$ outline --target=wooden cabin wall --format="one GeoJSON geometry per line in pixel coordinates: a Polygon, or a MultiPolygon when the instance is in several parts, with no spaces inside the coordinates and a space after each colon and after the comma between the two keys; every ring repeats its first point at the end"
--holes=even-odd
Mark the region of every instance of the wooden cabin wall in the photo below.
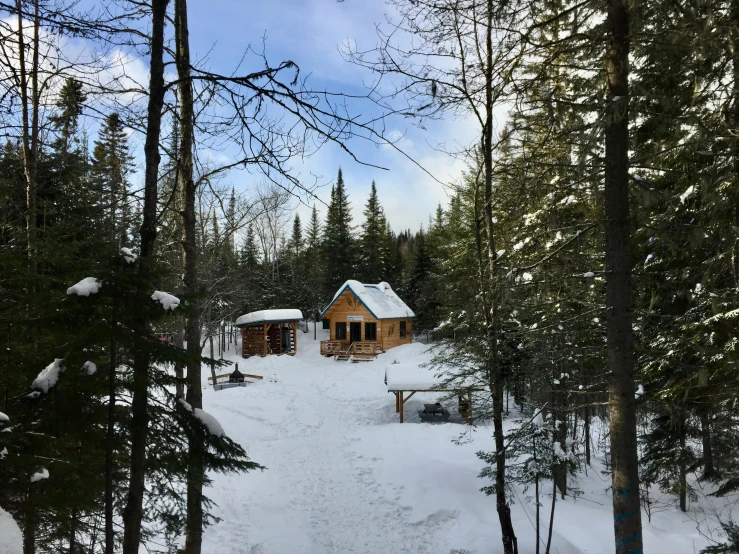
{"type": "Polygon", "coordinates": [[[364,322],[377,323],[377,340],[382,342],[383,349],[393,348],[402,344],[408,344],[412,342],[412,334],[413,330],[411,318],[398,318],[377,320],[350,291],[346,290],[325,315],[330,321],[330,340],[336,340],[336,322],[347,322],[347,342],[350,331],[347,316],[363,316],[362,327],[362,340],[365,341],[365,333],[364,322]],[[406,338],[400,339],[400,321],[406,321],[406,338]]]}
{"type": "Polygon", "coordinates": [[[385,319],[380,322],[382,323],[381,330],[378,328],[378,336],[382,335],[382,343],[383,349],[387,349],[404,344],[409,344],[412,342],[413,324],[411,318],[396,318],[392,319],[385,319]],[[400,338],[400,321],[406,321],[406,338],[400,338]]]}
{"type": "MultiPolygon", "coordinates": [[[[330,340],[336,340],[336,322],[347,322],[347,341],[349,336],[349,323],[346,316],[363,316],[362,327],[362,340],[364,340],[364,322],[376,322],[380,328],[380,323],[364,306],[351,291],[345,290],[342,294],[336,301],[328,312],[324,317],[330,319],[330,340]]],[[[378,338],[380,333],[378,328],[378,338]]]]}

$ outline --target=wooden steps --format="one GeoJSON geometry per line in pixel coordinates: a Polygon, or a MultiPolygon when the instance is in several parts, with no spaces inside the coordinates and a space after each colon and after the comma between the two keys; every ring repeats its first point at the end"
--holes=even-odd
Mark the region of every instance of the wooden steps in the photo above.
{"type": "Polygon", "coordinates": [[[356,363],[366,361],[373,361],[378,354],[382,352],[380,343],[376,342],[355,342],[334,352],[334,361],[351,361],[352,363],[356,363]]]}

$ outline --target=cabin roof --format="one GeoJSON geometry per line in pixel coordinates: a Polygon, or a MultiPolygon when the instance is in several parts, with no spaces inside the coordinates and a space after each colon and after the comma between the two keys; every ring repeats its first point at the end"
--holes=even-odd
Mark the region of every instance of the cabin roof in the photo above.
{"type": "Polygon", "coordinates": [[[376,319],[386,319],[416,317],[413,312],[397,295],[392,289],[388,283],[384,282],[377,284],[363,284],[355,280],[348,280],[342,286],[335,295],[332,301],[324,310],[319,317],[323,318],[342,294],[347,290],[351,291],[355,296],[376,319]]]}
{"type": "Polygon", "coordinates": [[[271,309],[269,310],[262,310],[249,313],[241,316],[236,320],[235,325],[238,327],[261,323],[274,322],[296,321],[304,319],[302,313],[299,309],[271,309]]]}

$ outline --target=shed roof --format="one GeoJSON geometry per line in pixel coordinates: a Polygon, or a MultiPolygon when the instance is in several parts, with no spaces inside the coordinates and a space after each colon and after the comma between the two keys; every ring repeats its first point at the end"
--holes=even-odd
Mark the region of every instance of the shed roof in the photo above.
{"type": "Polygon", "coordinates": [[[452,380],[444,367],[426,367],[422,364],[410,362],[389,364],[384,372],[388,391],[431,391],[435,389],[445,391],[460,389],[471,388],[475,387],[475,381],[471,376],[453,379],[452,380]]]}
{"type": "Polygon", "coordinates": [[[241,316],[236,320],[235,325],[239,327],[260,323],[275,322],[296,321],[304,319],[302,313],[299,309],[271,309],[269,310],[262,310],[249,313],[241,316]]]}
{"type": "Polygon", "coordinates": [[[415,317],[413,312],[397,295],[392,289],[388,283],[384,282],[377,284],[363,284],[355,280],[347,280],[335,295],[332,301],[325,310],[321,313],[320,317],[323,318],[343,292],[347,290],[351,291],[372,315],[377,319],[385,319],[415,317]]]}

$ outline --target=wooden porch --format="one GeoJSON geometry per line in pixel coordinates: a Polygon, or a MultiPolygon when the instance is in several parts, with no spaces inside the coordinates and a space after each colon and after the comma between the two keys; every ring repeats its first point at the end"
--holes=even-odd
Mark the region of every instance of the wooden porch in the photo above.
{"type": "Polygon", "coordinates": [[[374,341],[357,341],[353,342],[347,341],[326,340],[320,342],[320,354],[326,356],[333,356],[335,361],[351,361],[354,363],[361,361],[373,361],[382,351],[382,343],[374,341]]]}

